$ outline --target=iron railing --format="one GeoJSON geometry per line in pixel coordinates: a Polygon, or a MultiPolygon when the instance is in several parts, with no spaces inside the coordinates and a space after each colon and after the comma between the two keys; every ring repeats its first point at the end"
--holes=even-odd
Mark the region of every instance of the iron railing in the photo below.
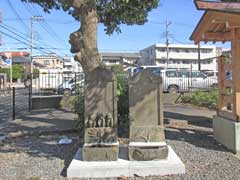
{"type": "Polygon", "coordinates": [[[0,90],[0,121],[2,122],[10,120],[15,118],[21,116],[27,112],[31,109],[30,88],[31,87],[22,88],[18,88],[12,87],[14,88],[9,88],[0,90]]]}
{"type": "Polygon", "coordinates": [[[49,94],[47,95],[60,94],[73,94],[79,93],[79,91],[84,85],[84,74],[82,73],[40,73],[36,74],[32,74],[32,78],[31,82],[32,86],[32,90],[31,90],[33,95],[44,95],[49,94]]]}

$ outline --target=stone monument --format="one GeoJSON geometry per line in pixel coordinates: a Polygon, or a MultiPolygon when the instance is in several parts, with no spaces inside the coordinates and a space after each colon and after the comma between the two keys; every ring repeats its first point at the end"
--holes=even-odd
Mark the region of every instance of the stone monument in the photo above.
{"type": "Polygon", "coordinates": [[[95,69],[90,73],[86,76],[85,83],[85,116],[84,139],[84,145],[82,149],[82,156],[84,161],[115,161],[118,159],[119,147],[117,132],[117,112],[116,77],[113,72],[105,68],[100,67],[95,69]]]}
{"type": "Polygon", "coordinates": [[[144,70],[144,71],[135,75],[129,79],[129,94],[130,128],[130,133],[129,156],[129,160],[144,161],[159,160],[168,158],[168,147],[165,142],[163,115],[162,89],[162,78],[154,74],[149,70],[144,70]]]}

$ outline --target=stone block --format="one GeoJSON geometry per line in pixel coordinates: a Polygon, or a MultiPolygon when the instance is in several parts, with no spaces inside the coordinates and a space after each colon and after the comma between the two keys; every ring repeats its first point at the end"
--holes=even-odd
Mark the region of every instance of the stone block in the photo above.
{"type": "Polygon", "coordinates": [[[91,144],[87,144],[85,143],[82,150],[82,156],[84,161],[116,161],[118,158],[119,148],[118,143],[112,144],[100,144],[102,145],[95,144],[97,145],[91,144]]]}
{"type": "Polygon", "coordinates": [[[234,122],[229,119],[222,117],[218,116],[214,116],[213,119],[214,138],[230,150],[235,153],[240,153],[240,123],[238,122],[234,122]]]}
{"type": "Polygon", "coordinates": [[[164,128],[161,126],[131,126],[130,129],[130,141],[133,142],[161,142],[165,140],[164,128]]]}
{"type": "Polygon", "coordinates": [[[159,145],[156,143],[130,143],[129,146],[129,160],[134,161],[148,161],[166,159],[168,156],[168,147],[167,145],[163,143],[163,145],[159,145]]]}

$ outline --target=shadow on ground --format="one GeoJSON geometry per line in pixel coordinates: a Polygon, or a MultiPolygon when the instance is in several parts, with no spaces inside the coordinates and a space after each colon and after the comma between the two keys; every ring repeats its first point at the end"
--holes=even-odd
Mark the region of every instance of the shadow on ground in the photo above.
{"type": "Polygon", "coordinates": [[[188,115],[180,113],[174,112],[165,111],[164,114],[164,120],[166,124],[169,124],[172,119],[174,119],[176,121],[185,121],[190,125],[198,126],[201,127],[212,128],[212,118],[207,117],[203,115],[202,116],[194,115],[188,115]]]}
{"type": "MultiPolygon", "coordinates": [[[[61,173],[62,176],[66,177],[66,171],[70,163],[78,149],[80,147],[83,145],[83,136],[78,133],[74,133],[70,134],[56,134],[54,135],[30,136],[22,138],[18,138],[9,140],[6,143],[10,145],[11,148],[5,149],[0,147],[0,153],[14,152],[21,151],[31,156],[36,157],[45,157],[48,159],[58,158],[64,161],[64,167],[61,173]],[[64,136],[70,137],[73,141],[70,145],[59,145],[57,142],[64,136]]],[[[169,110],[169,108],[164,112],[165,122],[166,129],[165,130],[166,139],[169,140],[180,141],[191,144],[197,147],[213,150],[222,151],[227,151],[224,147],[219,144],[214,140],[212,132],[212,121],[210,117],[205,116],[204,111],[202,114],[190,115],[179,110],[175,105],[173,110],[169,110]],[[177,126],[174,126],[174,123],[177,123],[177,126]]],[[[72,114],[66,116],[69,112],[60,111],[58,110],[54,111],[44,110],[39,111],[35,111],[30,114],[26,118],[22,119],[20,123],[11,124],[12,128],[20,130],[21,129],[28,131],[33,131],[41,129],[48,130],[53,130],[59,128],[73,127],[72,114]]],[[[185,112],[188,111],[186,107],[185,112]]]]}

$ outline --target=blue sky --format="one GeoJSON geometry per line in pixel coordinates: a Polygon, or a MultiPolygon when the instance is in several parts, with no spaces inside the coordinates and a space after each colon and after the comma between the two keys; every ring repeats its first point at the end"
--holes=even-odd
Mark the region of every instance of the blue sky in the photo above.
{"type": "MultiPolygon", "coordinates": [[[[171,21],[171,25],[169,26],[170,36],[170,43],[192,43],[189,38],[196,25],[200,19],[204,11],[198,11],[195,6],[192,0],[161,0],[159,7],[150,12],[149,17],[149,22],[141,26],[136,25],[132,26],[121,25],[122,34],[115,33],[111,36],[106,35],[104,32],[104,26],[99,23],[98,34],[98,46],[100,51],[109,51],[118,52],[122,51],[127,52],[135,52],[156,43],[165,43],[165,39],[164,35],[165,29],[165,24],[166,20],[171,21]]],[[[21,39],[18,35],[19,35],[30,41],[30,17],[34,15],[42,15],[45,21],[34,22],[34,37],[35,46],[47,48],[41,51],[54,52],[60,55],[72,55],[69,51],[70,46],[68,42],[70,33],[77,30],[79,27],[79,22],[76,22],[71,16],[64,12],[59,10],[59,11],[54,10],[49,14],[44,13],[40,6],[23,3],[19,0],[0,0],[0,9],[2,12],[3,21],[2,22],[4,27],[10,28],[10,29],[17,34],[14,34],[5,29],[1,25],[0,31],[21,39]]],[[[7,35],[2,35],[3,46],[0,46],[0,50],[14,50],[22,48],[26,51],[29,51],[29,45],[21,43],[6,36],[7,35]]],[[[44,53],[34,49],[34,54],[44,53]]],[[[228,43],[224,45],[220,44],[215,45],[228,47],[228,43]]]]}

